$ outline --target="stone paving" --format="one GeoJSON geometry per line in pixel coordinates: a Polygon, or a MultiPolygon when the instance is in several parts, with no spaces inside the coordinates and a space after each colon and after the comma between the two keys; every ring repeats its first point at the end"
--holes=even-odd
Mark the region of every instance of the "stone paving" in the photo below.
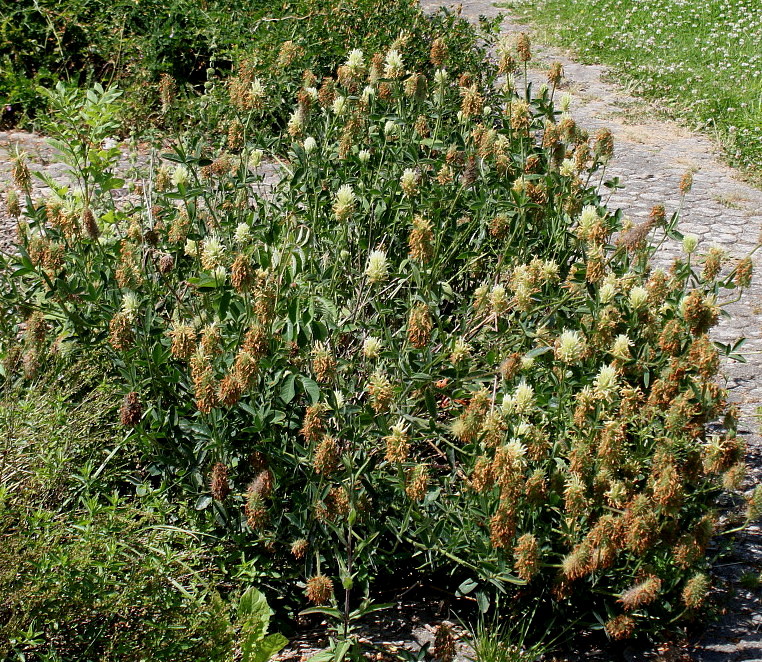
{"type": "MultiPolygon", "coordinates": [[[[624,188],[612,192],[607,201],[611,208],[620,208],[636,222],[647,215],[654,204],[664,204],[669,214],[680,207],[679,183],[686,170],[694,171],[694,183],[682,206],[680,230],[700,237],[699,252],[715,243],[734,257],[744,257],[758,243],[762,226],[762,192],[742,182],[735,171],[721,163],[716,149],[707,138],[688,131],[674,123],[658,120],[647,106],[607,79],[605,67],[579,64],[560,50],[534,45],[534,63],[562,62],[565,73],[564,89],[573,96],[571,112],[576,121],[592,133],[604,126],[612,131],[616,139],[615,156],[606,173],[610,177],[619,177],[624,188]]],[[[721,591],[726,594],[723,618],[699,638],[689,653],[695,662],[762,662],[762,604],[758,591],[743,589],[737,582],[742,573],[762,571],[762,532],[759,527],[750,529],[737,543],[735,553],[716,570],[721,591]]],[[[748,339],[743,349],[748,363],[725,362],[722,370],[733,400],[741,409],[741,432],[748,442],[751,467],[748,487],[762,480],[762,441],[755,409],[762,403],[762,253],[755,255],[756,280],[740,300],[724,306],[730,316],[720,322],[714,333],[715,340],[730,344],[743,335],[748,339]]],[[[52,161],[52,152],[40,136],[14,131],[0,133],[0,192],[9,184],[11,151],[16,144],[29,155],[33,170],[40,169],[59,180],[65,176],[65,167],[52,161]]],[[[486,0],[463,0],[462,15],[475,20],[481,15],[494,16],[499,12],[486,0]]],[[[14,223],[2,209],[0,213],[0,250],[9,250],[14,234],[14,223]]],[[[507,33],[531,31],[507,18],[502,29],[507,33]]],[[[680,247],[666,244],[659,257],[667,264],[680,247]]],[[[646,652],[628,651],[623,659],[646,659],[646,652]]],[[[538,82],[543,82],[543,73],[538,67],[529,76],[538,82]]],[[[421,0],[425,9],[435,9],[441,2],[421,0]]],[[[45,186],[35,184],[42,195],[45,186]]]]}

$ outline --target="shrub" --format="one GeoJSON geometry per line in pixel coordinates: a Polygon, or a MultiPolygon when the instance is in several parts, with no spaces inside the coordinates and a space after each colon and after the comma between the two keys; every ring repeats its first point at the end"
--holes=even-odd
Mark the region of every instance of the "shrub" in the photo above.
{"type": "MultiPolygon", "coordinates": [[[[749,286],[748,259],[730,267],[714,249],[697,259],[694,245],[666,271],[652,266],[651,257],[664,239],[680,239],[678,216],[657,205],[648,220],[636,226],[603,205],[595,181],[603,181],[613,145],[608,131],[592,138],[554,105],[556,67],[540,90],[516,89],[512,70],[531,55],[526,40],[515,53],[504,42],[474,75],[449,76],[442,60],[432,77],[410,69],[404,36],[379,58],[352,51],[333,79],[301,89],[284,132],[272,138],[262,129],[263,113],[282,102],[266,86],[240,106],[241,138],[221,153],[199,137],[177,146],[135,205],[117,208],[109,195],[115,154],[99,146],[115,98],[93,93],[87,141],[64,135],[63,154],[82,151],[79,189],[58,189],[48,201],[32,201],[22,160],[15,180],[26,201],[18,257],[10,259],[5,301],[17,314],[11,336],[26,322],[24,344],[6,341],[10,380],[53,340],[73,348],[108,347],[125,388],[120,420],[166,482],[177,484],[177,497],[195,504],[200,517],[246,550],[247,558],[279,581],[307,580],[306,598],[317,605],[346,599],[330,612],[348,623],[355,589],[367,590],[376,575],[411,569],[451,572],[463,593],[474,592],[483,610],[496,595],[502,604],[603,626],[613,639],[651,630],[699,607],[706,546],[716,526],[715,495],[736,485],[743,472],[743,448],[723,389],[714,382],[720,354],[706,334],[717,321],[723,290],[749,286]],[[280,164],[277,184],[264,185],[261,163],[271,156],[280,164]],[[502,87],[493,86],[497,73],[508,74],[502,87]]],[[[303,74],[298,63],[277,74],[296,89],[303,74]]],[[[77,109],[58,100],[62,127],[77,109]]]]}
{"type": "Polygon", "coordinates": [[[451,26],[453,47],[465,44],[471,32],[468,23],[442,13],[435,21],[425,19],[417,5],[406,0],[343,0],[329,6],[315,0],[279,3],[232,0],[173,0],[169,2],[120,0],[105,5],[98,0],[20,0],[3,13],[0,35],[0,71],[0,95],[8,105],[0,111],[0,123],[14,123],[32,115],[45,126],[45,98],[37,92],[40,85],[51,87],[60,81],[79,86],[117,84],[128,92],[122,111],[122,132],[157,124],[178,124],[178,118],[168,110],[168,100],[179,94],[182,106],[191,109],[197,104],[206,107],[216,84],[227,78],[234,60],[247,53],[249,64],[258,71],[277,66],[281,43],[288,41],[303,67],[312,69],[319,77],[337,65],[350,44],[375,52],[388,44],[389,36],[405,30],[412,38],[409,53],[419,65],[428,57],[414,44],[426,42],[431,26],[451,26]]]}

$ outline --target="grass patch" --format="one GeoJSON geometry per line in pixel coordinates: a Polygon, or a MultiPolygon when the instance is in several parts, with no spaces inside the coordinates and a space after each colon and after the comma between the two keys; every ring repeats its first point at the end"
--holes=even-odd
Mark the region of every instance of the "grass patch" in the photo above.
{"type": "Polygon", "coordinates": [[[182,508],[164,498],[163,490],[149,491],[138,484],[143,475],[133,445],[115,426],[117,395],[104,374],[108,373],[97,354],[85,360],[69,362],[50,360],[35,382],[24,385],[7,381],[0,393],[0,563],[0,659],[10,662],[61,662],[157,660],[227,662],[261,653],[263,660],[287,643],[282,635],[266,635],[271,612],[263,595],[251,587],[243,596],[225,581],[224,559],[213,536],[199,534],[182,508]]]}
{"type": "Polygon", "coordinates": [[[9,503],[27,508],[36,507],[53,508],[80,496],[88,483],[87,476],[97,472],[102,484],[115,474],[117,461],[113,456],[105,474],[107,458],[123,433],[114,430],[119,397],[103,378],[103,364],[96,359],[87,365],[80,361],[58,371],[46,370],[34,384],[25,386],[6,384],[0,395],[0,481],[6,490],[9,503]]]}
{"type": "Polygon", "coordinates": [[[543,39],[575,50],[582,61],[601,63],[612,67],[636,93],[663,103],[670,115],[714,134],[723,145],[730,163],[746,169],[757,182],[762,176],[762,51],[758,48],[762,38],[762,5],[751,0],[690,0],[666,3],[659,0],[542,0],[530,5],[522,0],[515,0],[504,5],[516,11],[521,18],[546,31],[543,39]]]}

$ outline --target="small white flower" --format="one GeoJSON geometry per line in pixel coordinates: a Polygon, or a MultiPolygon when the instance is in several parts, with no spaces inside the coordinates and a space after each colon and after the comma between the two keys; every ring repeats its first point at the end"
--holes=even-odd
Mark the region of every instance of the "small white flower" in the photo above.
{"type": "Polygon", "coordinates": [[[554,259],[548,259],[543,262],[541,269],[541,275],[544,283],[556,282],[559,277],[559,265],[554,259]]]}
{"type": "Polygon", "coordinates": [[[380,339],[373,337],[369,337],[364,340],[362,352],[364,357],[368,359],[376,359],[380,354],[382,347],[380,339]]]}
{"type": "Polygon", "coordinates": [[[501,411],[504,416],[509,416],[513,413],[514,403],[513,398],[511,394],[505,394],[502,401],[501,407],[501,411]]]}
{"type": "Polygon", "coordinates": [[[515,431],[516,437],[523,437],[528,435],[532,431],[532,426],[527,422],[522,420],[517,427],[515,431]]]}
{"type": "Polygon", "coordinates": [[[569,111],[571,106],[572,100],[572,96],[567,92],[562,95],[561,99],[560,104],[561,111],[565,113],[569,111]]]}
{"type": "Polygon", "coordinates": [[[365,271],[365,275],[367,276],[370,283],[376,283],[384,281],[388,278],[388,263],[386,253],[381,250],[375,250],[370,253],[365,271]]]}
{"type": "Polygon", "coordinates": [[[491,290],[489,296],[490,305],[494,314],[499,315],[507,311],[509,307],[510,300],[503,284],[496,284],[491,290]]]}
{"type": "Polygon", "coordinates": [[[595,394],[600,398],[606,400],[610,399],[617,390],[617,376],[616,369],[610,365],[606,365],[601,367],[594,381],[594,386],[595,394]]]}
{"type": "Polygon", "coordinates": [[[458,338],[455,342],[453,349],[450,355],[451,362],[456,365],[467,359],[471,356],[472,348],[470,344],[466,342],[464,338],[458,338]]]}
{"type": "Polygon", "coordinates": [[[219,266],[223,259],[225,254],[225,247],[220,238],[216,235],[212,235],[204,239],[201,257],[204,268],[209,269],[213,269],[219,266]]]}
{"type": "Polygon", "coordinates": [[[386,54],[384,69],[384,77],[389,78],[399,78],[404,72],[404,63],[401,54],[396,49],[392,49],[386,54]]]}
{"type": "Polygon", "coordinates": [[[341,95],[337,95],[332,105],[332,109],[335,115],[339,116],[343,113],[346,106],[346,98],[341,95]]]}
{"type": "Polygon", "coordinates": [[[102,145],[103,150],[110,150],[117,146],[118,142],[115,138],[111,137],[107,137],[107,138],[103,140],[102,145]]]}
{"type": "Polygon", "coordinates": [[[403,172],[400,178],[400,185],[405,195],[410,196],[415,195],[418,191],[419,175],[415,169],[411,168],[406,168],[403,172]]]}
{"type": "Polygon", "coordinates": [[[130,321],[134,321],[137,317],[140,307],[139,301],[136,294],[132,292],[128,292],[123,296],[121,311],[130,321]]]}
{"type": "Polygon", "coordinates": [[[696,249],[698,244],[698,237],[693,234],[686,234],[683,239],[683,249],[685,253],[689,255],[693,253],[696,249]]]}
{"type": "Polygon", "coordinates": [[[376,93],[374,88],[368,84],[363,90],[361,95],[361,99],[362,103],[367,104],[371,101],[369,100],[374,97],[376,93]]]}
{"type": "Polygon", "coordinates": [[[521,370],[526,372],[530,370],[534,367],[535,361],[534,357],[525,355],[521,359],[521,370]]]}
{"type": "Polygon", "coordinates": [[[615,339],[609,352],[616,358],[622,360],[629,360],[630,356],[630,347],[632,346],[632,342],[626,334],[620,334],[615,339]]]}
{"type": "Polygon", "coordinates": [[[187,183],[189,177],[189,173],[187,169],[182,165],[177,165],[174,170],[171,179],[172,184],[176,187],[178,187],[187,183]]]}
{"type": "Polygon", "coordinates": [[[305,138],[303,147],[306,154],[310,154],[317,148],[317,143],[314,137],[310,136],[305,138]]]}
{"type": "Polygon", "coordinates": [[[318,100],[318,91],[316,87],[309,86],[311,87],[305,87],[304,89],[307,95],[309,96],[310,100],[314,102],[318,100]]]}
{"type": "Polygon", "coordinates": [[[345,65],[348,70],[354,75],[359,75],[364,71],[365,65],[363,52],[359,49],[353,49],[348,55],[345,65]]]}
{"type": "Polygon", "coordinates": [[[510,461],[523,464],[527,449],[518,439],[513,439],[503,445],[503,450],[510,461]]]}
{"type": "Polygon", "coordinates": [[[245,245],[250,242],[252,238],[251,229],[247,223],[239,223],[236,228],[234,235],[234,241],[237,245],[241,246],[245,245]]]}
{"type": "Polygon", "coordinates": [[[353,205],[356,199],[356,197],[351,185],[345,184],[340,186],[336,194],[336,202],[342,205],[353,205]]]}
{"type": "Polygon", "coordinates": [[[571,159],[564,159],[561,164],[559,171],[562,176],[566,177],[570,177],[575,174],[576,170],[575,162],[571,159]]]}
{"type": "Polygon", "coordinates": [[[557,359],[564,363],[570,364],[575,362],[582,358],[586,350],[586,343],[578,331],[572,330],[564,330],[555,343],[555,355],[557,359]]]}
{"type": "Polygon", "coordinates": [[[579,219],[579,227],[580,231],[585,233],[589,231],[593,226],[597,224],[600,218],[597,208],[593,205],[586,205],[583,209],[579,219]]]}
{"type": "Polygon", "coordinates": [[[629,297],[629,302],[633,310],[639,310],[647,305],[648,297],[648,290],[642,286],[635,286],[630,290],[629,297]]]}
{"type": "Polygon", "coordinates": [[[384,127],[384,134],[387,136],[391,136],[396,135],[397,131],[397,123],[392,120],[387,120],[384,127]]]}
{"type": "Polygon", "coordinates": [[[257,149],[252,151],[249,158],[248,165],[250,168],[255,169],[259,167],[262,161],[264,155],[262,150],[257,149]]]}
{"type": "Polygon", "coordinates": [[[405,425],[404,419],[400,419],[397,424],[391,426],[391,436],[397,439],[405,440],[407,437],[409,426],[405,425]]]}
{"type": "Polygon", "coordinates": [[[513,405],[513,410],[520,415],[529,413],[534,406],[534,390],[532,386],[526,383],[526,381],[522,379],[516,388],[512,397],[513,405]]]}
{"type": "Polygon", "coordinates": [[[370,159],[371,155],[369,151],[365,149],[362,149],[358,154],[358,159],[359,159],[361,163],[366,164],[370,159]]]}
{"type": "Polygon", "coordinates": [[[198,244],[196,240],[187,239],[185,243],[184,250],[185,255],[192,257],[198,257],[198,244]]]}
{"type": "Polygon", "coordinates": [[[521,194],[526,190],[527,185],[527,181],[523,175],[521,175],[513,182],[512,189],[515,192],[521,194]]]}
{"type": "Polygon", "coordinates": [[[252,97],[256,100],[260,100],[264,99],[266,95],[266,91],[265,87],[258,77],[251,82],[250,90],[252,97]]]}
{"type": "Polygon", "coordinates": [[[354,206],[356,198],[355,194],[350,184],[343,184],[336,193],[333,208],[335,218],[340,221],[346,220],[350,217],[354,210],[354,206]]]}
{"type": "Polygon", "coordinates": [[[334,390],[334,395],[336,403],[336,409],[339,410],[343,408],[345,404],[345,398],[342,392],[338,390],[334,390]]]}
{"type": "Polygon", "coordinates": [[[437,86],[443,87],[448,82],[449,76],[448,72],[444,67],[435,71],[434,76],[434,81],[437,86]]]}
{"type": "Polygon", "coordinates": [[[212,275],[215,281],[215,283],[218,287],[224,284],[226,280],[227,276],[227,270],[222,266],[218,266],[213,270],[212,275]]]}
{"type": "Polygon", "coordinates": [[[601,304],[607,304],[613,301],[617,291],[615,281],[611,278],[607,277],[602,284],[599,291],[599,296],[601,304]]]}
{"type": "Polygon", "coordinates": [[[301,133],[304,127],[304,114],[301,107],[297,107],[292,113],[287,124],[287,128],[290,135],[297,136],[301,133]]]}

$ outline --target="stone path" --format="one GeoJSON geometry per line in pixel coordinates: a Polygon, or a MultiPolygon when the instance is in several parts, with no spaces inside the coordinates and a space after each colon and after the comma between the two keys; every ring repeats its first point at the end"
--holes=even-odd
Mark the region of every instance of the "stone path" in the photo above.
{"type": "MultiPolygon", "coordinates": [[[[615,156],[606,174],[619,177],[624,188],[612,193],[607,203],[613,208],[619,207],[635,221],[646,216],[654,204],[664,204],[669,214],[680,206],[679,183],[686,170],[694,170],[694,182],[682,211],[681,231],[700,236],[700,249],[716,243],[736,258],[746,255],[758,242],[762,225],[762,192],[741,182],[734,171],[722,164],[711,142],[672,123],[657,120],[645,105],[605,79],[604,67],[579,64],[557,49],[534,46],[535,61],[549,63],[555,59],[563,63],[566,79],[565,90],[573,96],[571,112],[579,124],[593,132],[605,126],[613,131],[616,141],[615,156]]],[[[744,572],[760,573],[762,569],[762,532],[758,526],[743,534],[732,556],[716,569],[718,582],[726,597],[723,618],[700,637],[688,654],[697,662],[762,662],[762,604],[759,591],[743,589],[737,581],[744,572]]],[[[714,339],[727,343],[746,335],[746,364],[726,362],[723,368],[732,397],[742,410],[741,430],[749,445],[750,472],[748,486],[762,481],[762,443],[755,411],[762,402],[762,252],[755,256],[755,282],[739,301],[725,306],[731,317],[722,321],[715,331],[714,339]]],[[[17,142],[35,165],[57,178],[64,174],[61,166],[51,162],[51,152],[40,137],[20,132],[0,132],[0,193],[10,180],[10,150],[17,142]]],[[[462,0],[463,15],[475,20],[479,15],[494,16],[499,12],[487,0],[462,0]]],[[[0,250],[9,248],[14,233],[14,223],[1,208],[0,213],[0,250]]],[[[510,16],[503,24],[504,32],[515,33],[528,29],[511,21],[510,16]]],[[[662,253],[665,264],[680,247],[665,245],[662,253]]],[[[623,659],[646,659],[646,652],[628,651],[623,659]]],[[[435,0],[421,0],[425,9],[434,9],[442,3],[435,0]]],[[[539,69],[530,74],[538,81],[544,81],[539,69]]]]}
{"type": "MultiPolygon", "coordinates": [[[[71,178],[68,173],[68,167],[56,159],[55,150],[49,146],[43,136],[23,131],[0,131],[0,252],[10,252],[16,235],[16,221],[10,217],[4,204],[6,190],[12,186],[11,173],[13,159],[18,151],[24,154],[31,172],[37,172],[50,177],[58,184],[71,184],[71,178]]],[[[143,170],[147,167],[150,158],[147,151],[131,152],[124,148],[123,157],[117,167],[117,173],[124,177],[136,172],[136,168],[143,170]]],[[[33,175],[32,180],[32,197],[36,200],[44,198],[50,191],[46,184],[33,175]]],[[[112,191],[115,200],[123,199],[130,194],[126,188],[112,191]]]]}
{"type": "MultiPolygon", "coordinates": [[[[545,83],[544,71],[553,60],[562,62],[566,78],[563,91],[572,94],[571,114],[579,125],[593,133],[601,128],[609,128],[615,136],[615,156],[606,173],[610,177],[619,177],[624,188],[612,193],[607,202],[612,209],[620,208],[635,222],[645,218],[654,204],[665,204],[668,215],[680,207],[679,182],[687,170],[694,171],[693,186],[684,201],[679,230],[699,236],[699,254],[714,243],[726,250],[729,257],[744,257],[759,243],[762,226],[762,191],[741,182],[736,171],[724,165],[711,141],[674,123],[655,119],[653,109],[608,80],[605,67],[580,64],[559,49],[533,44],[534,68],[529,76],[536,84],[545,83]]],[[[754,573],[759,577],[762,570],[762,529],[755,525],[742,536],[733,552],[716,570],[721,595],[722,618],[699,637],[687,654],[697,662],[762,662],[762,591],[745,589],[737,582],[744,573],[754,573]]],[[[762,441],[757,409],[762,403],[762,250],[754,256],[755,280],[739,301],[724,306],[731,317],[722,320],[713,333],[714,340],[728,344],[745,335],[747,339],[742,351],[748,363],[724,361],[723,372],[733,400],[741,410],[740,430],[748,444],[749,475],[746,488],[762,482],[762,441]]],[[[481,15],[493,17],[500,12],[487,0],[462,0],[462,14],[474,22],[481,15]]],[[[531,28],[517,23],[508,15],[501,26],[504,33],[532,32],[531,28]]],[[[666,243],[657,259],[667,265],[680,250],[680,246],[666,243]]],[[[645,651],[625,653],[625,659],[648,659],[645,651]]],[[[443,3],[432,0],[422,0],[423,9],[433,10],[443,3]]]]}

